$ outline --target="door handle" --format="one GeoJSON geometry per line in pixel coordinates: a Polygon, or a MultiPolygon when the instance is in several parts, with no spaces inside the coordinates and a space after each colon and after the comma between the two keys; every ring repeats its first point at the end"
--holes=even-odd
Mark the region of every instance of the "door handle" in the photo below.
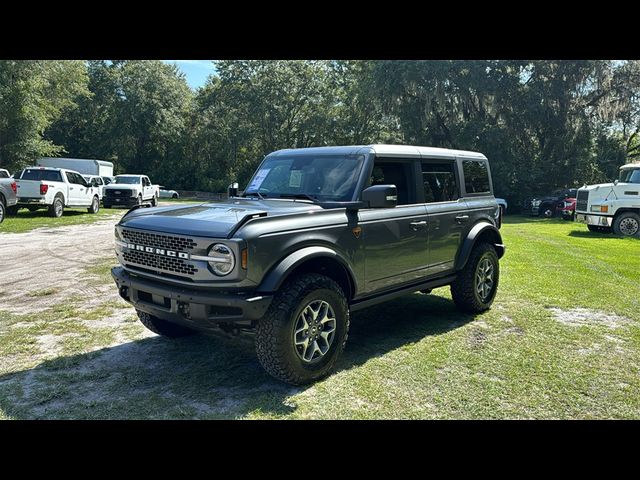
{"type": "Polygon", "coordinates": [[[69,190],[74,190],[74,188],[72,187],[70,187],[69,190]]]}
{"type": "Polygon", "coordinates": [[[418,221],[412,222],[410,223],[411,227],[414,231],[416,231],[421,227],[426,227],[427,223],[427,222],[423,220],[424,221],[418,221]]]}
{"type": "Polygon", "coordinates": [[[469,216],[467,215],[460,215],[455,217],[457,223],[461,224],[466,222],[469,218],[469,216]]]}

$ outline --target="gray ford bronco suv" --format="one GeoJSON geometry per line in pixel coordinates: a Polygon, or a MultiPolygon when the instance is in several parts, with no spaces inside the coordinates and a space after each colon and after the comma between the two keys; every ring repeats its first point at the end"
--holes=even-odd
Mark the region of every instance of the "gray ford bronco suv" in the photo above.
{"type": "Polygon", "coordinates": [[[499,282],[499,260],[506,251],[499,232],[501,213],[494,197],[488,159],[480,153],[403,145],[372,145],[279,150],[265,157],[242,194],[232,191],[228,201],[156,208],[133,207],[115,227],[116,254],[121,265],[111,270],[121,296],[135,307],[142,323],[155,333],[173,338],[198,331],[254,332],[258,360],[271,375],[290,384],[310,383],[330,373],[347,340],[350,313],[402,295],[450,285],[454,303],[463,311],[473,313],[488,310],[494,299],[499,282]]]}

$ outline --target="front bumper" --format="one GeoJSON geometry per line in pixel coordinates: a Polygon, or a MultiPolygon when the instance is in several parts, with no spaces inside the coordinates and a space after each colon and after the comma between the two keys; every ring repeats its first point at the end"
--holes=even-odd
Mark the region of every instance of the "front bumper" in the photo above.
{"type": "Polygon", "coordinates": [[[138,202],[138,197],[109,197],[103,196],[102,199],[103,205],[120,205],[130,207],[136,205],[138,202]]]}
{"type": "Polygon", "coordinates": [[[191,288],[184,288],[144,279],[130,274],[120,265],[111,270],[112,275],[119,290],[120,296],[137,309],[167,321],[181,324],[199,330],[215,329],[219,323],[236,323],[249,325],[264,316],[272,300],[272,296],[253,293],[234,293],[210,289],[204,290],[198,290],[191,288]]]}
{"type": "Polygon", "coordinates": [[[583,224],[599,226],[611,227],[613,222],[613,216],[607,216],[603,215],[591,214],[577,213],[576,211],[575,221],[583,224]]]}

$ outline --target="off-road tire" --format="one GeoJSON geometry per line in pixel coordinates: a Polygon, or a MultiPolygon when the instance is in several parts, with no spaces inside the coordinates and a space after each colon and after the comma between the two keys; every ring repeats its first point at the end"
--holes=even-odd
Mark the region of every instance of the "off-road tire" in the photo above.
{"type": "Polygon", "coordinates": [[[631,212],[624,212],[617,215],[616,216],[613,223],[613,231],[616,235],[620,235],[640,238],[640,217],[637,213],[631,212]],[[629,232],[627,225],[631,226],[636,228],[635,232],[631,233],[627,233],[629,232]],[[626,225],[622,225],[624,221],[626,225]]]}
{"type": "Polygon", "coordinates": [[[256,330],[255,341],[257,356],[264,369],[270,374],[281,381],[295,385],[303,385],[319,380],[330,373],[344,348],[348,336],[349,322],[349,312],[347,300],[343,291],[335,281],[320,274],[311,273],[297,276],[287,281],[276,294],[266,314],[259,322],[256,330]],[[303,309],[316,299],[326,301],[334,311],[336,322],[335,336],[327,352],[315,363],[306,363],[299,357],[294,344],[294,329],[298,318],[303,309]]]}
{"type": "Polygon", "coordinates": [[[588,230],[592,232],[601,233],[611,233],[612,231],[612,227],[593,225],[587,225],[588,230]]]}
{"type": "Polygon", "coordinates": [[[58,194],[54,199],[53,203],[48,207],[48,216],[56,218],[62,217],[64,210],[64,202],[62,196],[58,194]]]}
{"type": "Polygon", "coordinates": [[[6,207],[4,201],[4,200],[1,196],[0,198],[0,224],[3,222],[6,216],[6,207]]]}
{"type": "Polygon", "coordinates": [[[496,294],[499,282],[499,263],[497,253],[492,245],[484,242],[474,247],[466,264],[450,287],[453,300],[459,310],[468,313],[480,313],[490,308],[496,294]],[[494,281],[492,289],[486,300],[482,300],[476,291],[476,271],[479,264],[484,258],[488,258],[493,265],[494,271],[494,281]]]}
{"type": "Polygon", "coordinates": [[[91,206],[87,209],[88,213],[95,214],[99,212],[100,206],[100,201],[98,195],[93,197],[91,206]]]}
{"type": "Polygon", "coordinates": [[[140,310],[136,310],[140,322],[148,329],[156,334],[171,338],[178,338],[196,333],[194,331],[186,327],[163,320],[140,310]]]}

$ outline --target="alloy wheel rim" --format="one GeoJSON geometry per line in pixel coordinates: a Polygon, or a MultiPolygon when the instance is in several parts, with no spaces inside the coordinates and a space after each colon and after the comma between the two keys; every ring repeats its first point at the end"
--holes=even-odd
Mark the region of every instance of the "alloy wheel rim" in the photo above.
{"type": "Polygon", "coordinates": [[[636,234],[640,228],[637,220],[633,218],[624,218],[620,223],[620,231],[625,235],[631,236],[636,234]]]}
{"type": "Polygon", "coordinates": [[[490,296],[495,283],[494,278],[494,265],[488,258],[484,258],[479,263],[476,272],[476,293],[482,302],[486,302],[490,296]]]}
{"type": "Polygon", "coordinates": [[[0,202],[0,222],[2,222],[4,218],[4,204],[3,206],[0,202]]]}
{"type": "Polygon", "coordinates": [[[299,358],[306,363],[315,363],[325,356],[331,347],[335,336],[337,322],[334,310],[329,303],[323,300],[314,300],[308,304],[303,308],[296,321],[293,334],[294,348],[299,358]]]}
{"type": "Polygon", "coordinates": [[[62,206],[60,201],[56,202],[56,214],[57,216],[61,216],[62,212],[62,206]]]}

